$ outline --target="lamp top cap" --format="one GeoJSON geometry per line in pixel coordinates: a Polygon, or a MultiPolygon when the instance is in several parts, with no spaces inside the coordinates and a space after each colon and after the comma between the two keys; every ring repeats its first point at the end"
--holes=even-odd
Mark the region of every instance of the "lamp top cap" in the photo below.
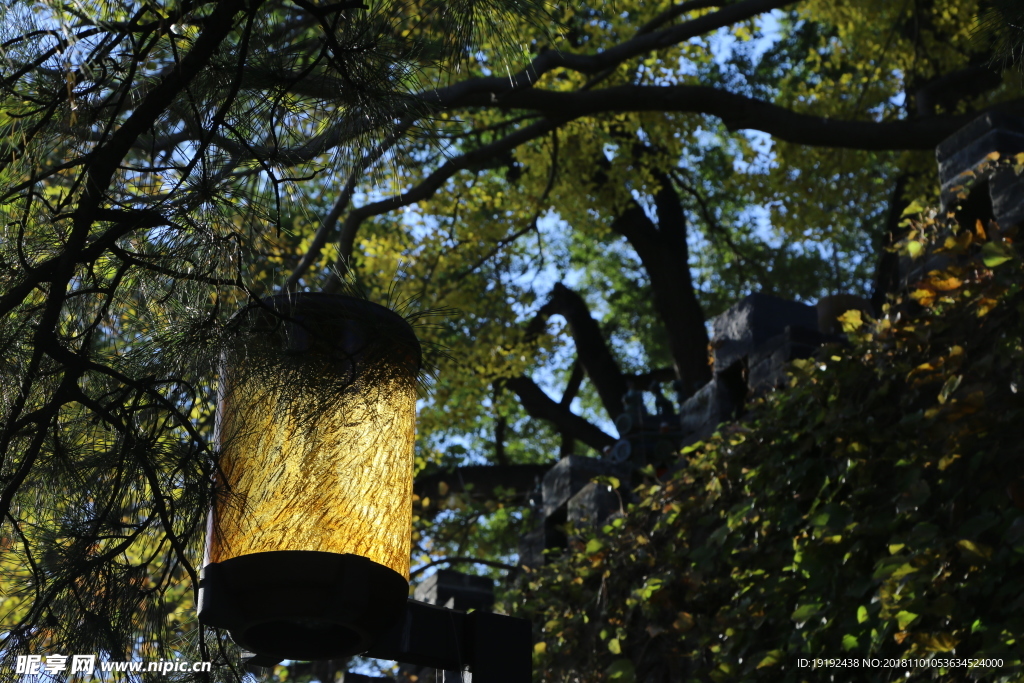
{"type": "Polygon", "coordinates": [[[274,295],[251,302],[241,311],[234,316],[234,320],[252,322],[251,332],[263,334],[273,334],[283,328],[286,323],[294,323],[303,329],[302,337],[318,337],[322,344],[344,346],[350,343],[361,345],[368,340],[403,348],[403,356],[410,356],[417,373],[422,363],[422,350],[412,326],[399,314],[385,306],[352,296],[319,292],[300,292],[274,295]],[[360,341],[353,343],[353,336],[360,341]]]}

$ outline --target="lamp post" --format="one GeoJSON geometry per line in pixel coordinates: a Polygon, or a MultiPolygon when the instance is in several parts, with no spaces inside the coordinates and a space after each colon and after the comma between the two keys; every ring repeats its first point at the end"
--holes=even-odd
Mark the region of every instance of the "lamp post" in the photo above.
{"type": "Polygon", "coordinates": [[[358,654],[457,672],[472,670],[479,683],[528,683],[531,678],[531,627],[527,621],[502,615],[445,609],[408,599],[416,388],[422,350],[410,325],[386,307],[350,297],[318,293],[278,295],[252,304],[233,318],[237,340],[224,355],[217,415],[217,438],[221,449],[217,495],[210,514],[198,609],[200,623],[226,629],[237,644],[254,654],[249,663],[265,666],[286,659],[309,660],[336,659],[358,654]]]}
{"type": "Polygon", "coordinates": [[[274,296],[252,305],[236,316],[237,341],[225,355],[217,417],[220,448],[219,495],[210,513],[199,609],[200,622],[228,629],[237,644],[260,655],[293,659],[336,659],[365,651],[402,616],[408,596],[414,427],[417,377],[422,356],[412,328],[390,309],[355,298],[317,293],[274,296]]]}

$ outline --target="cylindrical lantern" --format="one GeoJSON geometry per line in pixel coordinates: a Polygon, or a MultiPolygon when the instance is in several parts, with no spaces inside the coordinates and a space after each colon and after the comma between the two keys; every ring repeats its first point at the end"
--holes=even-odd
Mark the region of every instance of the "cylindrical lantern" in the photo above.
{"type": "Polygon", "coordinates": [[[314,293],[275,296],[249,306],[232,321],[237,325],[237,340],[225,354],[217,427],[220,449],[217,496],[210,518],[198,616],[203,623],[228,629],[237,644],[257,654],[288,659],[321,659],[341,657],[365,651],[400,616],[408,596],[415,403],[421,352],[415,335],[406,321],[387,308],[351,297],[314,293]]]}

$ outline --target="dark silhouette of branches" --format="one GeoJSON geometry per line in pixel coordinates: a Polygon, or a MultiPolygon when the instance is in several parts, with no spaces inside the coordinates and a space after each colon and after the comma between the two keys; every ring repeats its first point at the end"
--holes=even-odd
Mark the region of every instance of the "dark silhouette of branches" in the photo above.
{"type": "Polygon", "coordinates": [[[465,556],[454,556],[443,558],[429,562],[421,566],[410,572],[410,578],[414,578],[426,570],[439,565],[446,564],[480,564],[486,566],[507,570],[513,570],[517,567],[505,563],[481,558],[477,558],[465,556]]]}
{"type": "MultiPolygon", "coordinates": [[[[292,185],[321,175],[349,178],[310,251],[318,252],[344,212],[363,171],[387,153],[428,110],[410,89],[419,73],[445,66],[419,57],[421,36],[405,29],[405,7],[396,3],[314,3],[301,0],[186,0],[180,3],[93,3],[88,13],[63,5],[6,8],[0,58],[0,457],[0,578],[5,594],[3,659],[34,652],[101,652],[115,659],[167,657],[189,630],[167,618],[182,607],[181,585],[197,588],[205,519],[217,486],[216,446],[210,433],[219,359],[237,332],[227,322],[240,306],[266,293],[255,289],[251,260],[281,228],[292,185]]],[[[468,48],[458,37],[477,36],[518,12],[543,14],[537,0],[423,4],[428,14],[444,7],[458,35],[443,37],[449,57],[468,48]]],[[[226,646],[216,634],[210,652],[202,629],[189,640],[203,659],[226,646]]],[[[302,262],[291,288],[313,261],[302,262]]]]}

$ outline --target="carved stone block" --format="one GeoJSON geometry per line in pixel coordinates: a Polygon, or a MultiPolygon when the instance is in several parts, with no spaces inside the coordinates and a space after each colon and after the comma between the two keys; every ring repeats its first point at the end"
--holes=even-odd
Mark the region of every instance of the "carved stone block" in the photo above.
{"type": "Polygon", "coordinates": [[[457,571],[442,569],[425,580],[414,590],[414,600],[464,611],[469,609],[490,610],[494,602],[493,580],[487,577],[468,575],[457,571]]]}
{"type": "Polygon", "coordinates": [[[612,475],[622,480],[624,474],[621,467],[615,467],[612,463],[594,458],[579,456],[566,456],[549,470],[543,479],[543,508],[545,517],[551,517],[561,510],[575,494],[585,487],[595,476],[612,475]]]}
{"type": "Polygon", "coordinates": [[[973,192],[987,192],[992,217],[1003,227],[1024,221],[1024,189],[1017,175],[1010,169],[1003,169],[988,178],[977,176],[976,172],[990,154],[997,151],[1003,159],[1024,151],[1024,119],[1002,113],[991,112],[978,117],[939,144],[936,149],[941,187],[941,203],[944,212],[953,209],[964,202],[957,194],[969,190],[973,192]]]}
{"type": "Polygon", "coordinates": [[[784,331],[787,326],[794,328],[799,327],[814,331],[817,327],[817,314],[814,307],[804,304],[761,293],[754,293],[746,297],[713,320],[714,367],[716,373],[723,372],[768,340],[784,331]]]}
{"type": "Polygon", "coordinates": [[[712,380],[684,402],[680,410],[680,425],[682,433],[686,435],[701,433],[713,428],[723,421],[732,419],[735,415],[743,397],[736,395],[737,391],[722,375],[716,375],[712,380]]]}
{"type": "Polygon", "coordinates": [[[602,525],[610,515],[619,511],[621,507],[619,496],[609,485],[592,482],[585,486],[568,501],[568,521],[578,527],[602,525]]]}

